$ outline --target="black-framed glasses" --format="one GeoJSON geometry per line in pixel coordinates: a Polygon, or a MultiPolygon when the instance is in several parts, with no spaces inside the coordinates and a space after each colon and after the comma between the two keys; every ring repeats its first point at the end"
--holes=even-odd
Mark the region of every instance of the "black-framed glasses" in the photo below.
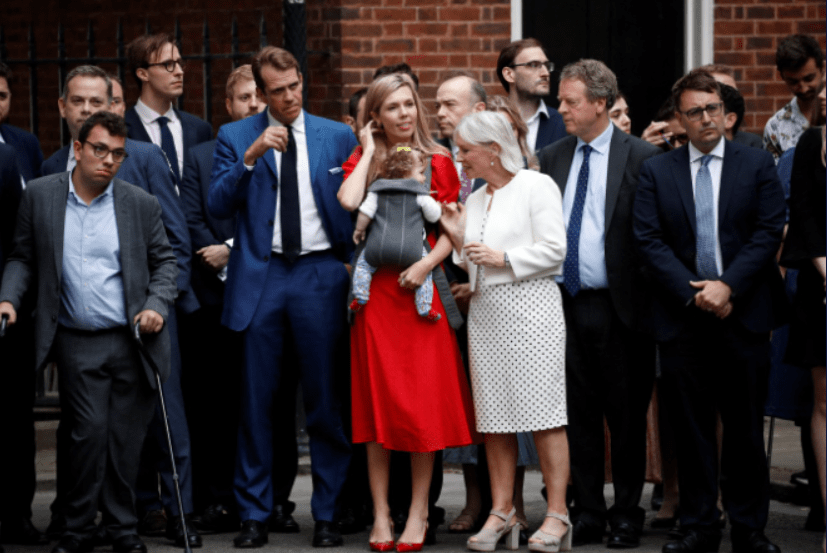
{"type": "Polygon", "coordinates": [[[122,149],[110,150],[106,145],[89,143],[92,148],[94,156],[103,160],[111,153],[114,163],[122,163],[128,156],[127,152],[122,149]]]}
{"type": "Polygon", "coordinates": [[[163,67],[166,71],[171,73],[175,71],[175,66],[178,65],[182,68],[180,69],[185,72],[187,68],[187,63],[182,59],[178,59],[176,60],[168,60],[161,62],[147,64],[147,68],[155,66],[159,66],[163,67]]]}
{"type": "Polygon", "coordinates": [[[549,61],[542,62],[537,60],[524,63],[512,64],[508,67],[515,68],[521,66],[525,66],[532,70],[538,70],[542,67],[545,67],[548,72],[552,72],[555,66],[553,62],[549,61]]]}
{"type": "Polygon", "coordinates": [[[680,113],[683,113],[689,121],[695,122],[701,120],[705,111],[710,117],[715,117],[721,113],[723,106],[723,102],[714,103],[708,104],[704,107],[698,107],[680,113]]]}

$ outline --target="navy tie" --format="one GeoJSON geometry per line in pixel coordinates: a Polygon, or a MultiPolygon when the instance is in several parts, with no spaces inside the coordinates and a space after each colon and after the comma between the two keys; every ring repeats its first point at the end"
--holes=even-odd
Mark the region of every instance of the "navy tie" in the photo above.
{"type": "Polygon", "coordinates": [[[281,181],[280,216],[282,244],[282,251],[288,261],[293,262],[298,258],[301,252],[301,218],[297,173],[297,157],[296,142],[291,127],[287,126],[288,140],[287,149],[282,153],[281,160],[282,164],[280,177],[281,181]]]}
{"type": "Polygon", "coordinates": [[[564,286],[573,298],[579,292],[581,284],[579,269],[579,243],[583,213],[587,193],[589,174],[589,155],[593,148],[587,144],[581,148],[583,155],[583,159],[578,178],[567,230],[567,253],[564,263],[564,286]]]}
{"type": "Polygon", "coordinates": [[[706,280],[717,280],[719,276],[716,263],[716,251],[714,205],[714,198],[712,180],[708,165],[712,158],[711,154],[701,157],[701,165],[696,175],[695,186],[695,201],[697,234],[696,257],[696,268],[699,277],[706,280]]]}
{"type": "Polygon", "coordinates": [[[156,121],[159,125],[161,134],[161,148],[167,158],[176,180],[176,186],[181,180],[176,147],[171,132],[168,127],[169,119],[165,116],[161,116],[156,119],[156,121]]]}

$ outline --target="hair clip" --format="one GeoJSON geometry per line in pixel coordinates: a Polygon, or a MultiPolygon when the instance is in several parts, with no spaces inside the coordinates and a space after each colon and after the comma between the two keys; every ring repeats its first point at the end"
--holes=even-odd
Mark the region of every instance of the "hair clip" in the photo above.
{"type": "Polygon", "coordinates": [[[411,151],[411,149],[410,147],[402,146],[398,146],[397,149],[398,153],[400,151],[411,151]]]}

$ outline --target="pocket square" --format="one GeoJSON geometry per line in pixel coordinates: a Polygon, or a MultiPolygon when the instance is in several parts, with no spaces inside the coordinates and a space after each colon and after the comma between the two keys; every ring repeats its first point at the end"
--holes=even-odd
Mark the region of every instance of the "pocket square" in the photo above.
{"type": "Polygon", "coordinates": [[[343,171],[342,167],[336,166],[338,167],[334,167],[328,170],[329,174],[334,175],[336,175],[343,172],[343,171]]]}

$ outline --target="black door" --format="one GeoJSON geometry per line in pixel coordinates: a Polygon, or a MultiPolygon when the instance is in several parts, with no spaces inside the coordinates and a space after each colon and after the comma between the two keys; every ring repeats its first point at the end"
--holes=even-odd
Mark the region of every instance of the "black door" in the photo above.
{"type": "Polygon", "coordinates": [[[669,94],[672,85],[683,73],[684,45],[684,2],[675,0],[582,0],[568,1],[546,0],[523,0],[523,36],[536,38],[544,44],[550,60],[555,63],[555,71],[552,75],[550,105],[557,107],[557,88],[559,72],[564,65],[582,58],[591,58],[603,61],[617,76],[620,89],[624,92],[630,107],[633,134],[640,135],[669,94]]]}

